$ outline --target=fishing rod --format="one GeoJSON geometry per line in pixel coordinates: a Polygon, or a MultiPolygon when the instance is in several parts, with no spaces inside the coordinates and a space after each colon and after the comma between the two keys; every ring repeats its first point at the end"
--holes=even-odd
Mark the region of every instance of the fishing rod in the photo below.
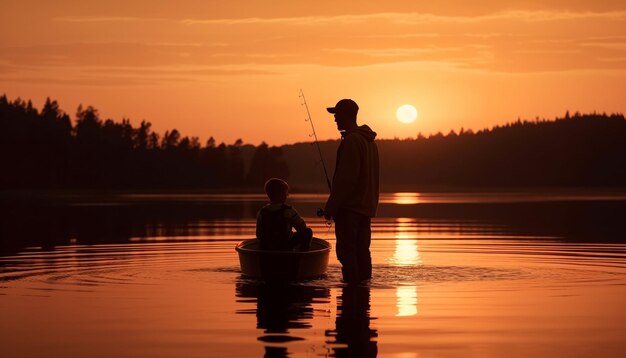
{"type": "MultiPolygon", "coordinates": [[[[327,185],[330,193],[332,190],[331,182],[330,182],[325,164],[321,150],[312,119],[302,88],[300,91],[299,98],[301,96],[302,100],[301,106],[302,104],[305,108],[307,113],[307,118],[305,118],[305,121],[309,122],[311,126],[312,130],[312,134],[311,135],[314,139],[318,151],[325,176],[327,185]]],[[[322,208],[318,208],[316,214],[319,217],[325,216],[325,212],[322,208]]],[[[327,221],[326,223],[330,230],[331,222],[327,221]]]]}
{"type": "Polygon", "coordinates": [[[311,126],[312,130],[312,137],[313,137],[318,150],[325,176],[327,185],[330,193],[331,189],[332,191],[331,183],[329,179],[327,171],[319,143],[317,138],[316,133],[310,112],[302,89],[300,89],[300,95],[298,96],[302,98],[302,104],[305,108],[307,113],[307,118],[305,118],[305,121],[309,122],[311,126]]]}

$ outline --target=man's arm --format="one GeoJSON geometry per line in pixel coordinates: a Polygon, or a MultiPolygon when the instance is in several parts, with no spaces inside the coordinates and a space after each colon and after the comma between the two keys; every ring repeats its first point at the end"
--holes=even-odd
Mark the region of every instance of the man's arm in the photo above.
{"type": "Polygon", "coordinates": [[[358,138],[354,137],[358,134],[353,134],[345,137],[342,150],[339,157],[339,161],[336,165],[331,193],[325,207],[325,217],[328,219],[336,214],[338,210],[347,200],[352,195],[358,183],[358,179],[360,168],[360,158],[358,144],[358,138]]]}

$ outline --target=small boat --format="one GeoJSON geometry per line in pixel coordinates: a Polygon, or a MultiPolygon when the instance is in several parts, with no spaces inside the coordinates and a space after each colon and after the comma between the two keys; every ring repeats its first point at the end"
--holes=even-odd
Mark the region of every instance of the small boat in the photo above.
{"type": "Polygon", "coordinates": [[[260,249],[260,242],[256,239],[250,239],[240,242],[235,248],[238,253],[242,274],[248,277],[269,280],[293,280],[308,279],[322,276],[326,273],[331,245],[325,240],[313,237],[309,251],[272,251],[260,249]]]}

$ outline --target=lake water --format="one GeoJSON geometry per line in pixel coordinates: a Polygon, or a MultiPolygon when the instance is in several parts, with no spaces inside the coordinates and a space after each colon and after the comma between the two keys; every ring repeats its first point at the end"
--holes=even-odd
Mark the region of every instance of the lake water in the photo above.
{"type": "MultiPolygon", "coordinates": [[[[60,195],[11,197],[2,203],[0,274],[0,356],[8,357],[465,357],[624,357],[626,345],[626,195],[613,193],[395,193],[382,195],[379,216],[373,220],[372,251],[374,270],[372,284],[354,287],[341,284],[340,267],[333,252],[326,278],[277,286],[241,277],[235,246],[238,241],[254,236],[254,214],[264,201],[261,195],[168,194],[60,195]]],[[[333,229],[313,214],[324,203],[325,195],[297,194],[289,198],[318,236],[334,244],[333,229]]]]}

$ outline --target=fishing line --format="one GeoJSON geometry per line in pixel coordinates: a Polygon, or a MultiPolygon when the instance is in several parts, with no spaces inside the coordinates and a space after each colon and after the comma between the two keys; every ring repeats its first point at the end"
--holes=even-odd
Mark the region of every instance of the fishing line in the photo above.
{"type": "MultiPolygon", "coordinates": [[[[315,142],[323,169],[325,177],[329,192],[329,194],[332,190],[331,182],[330,182],[325,163],[315,129],[307,102],[304,93],[301,88],[299,96],[302,100],[301,105],[305,107],[307,116],[305,119],[305,121],[310,123],[312,132],[309,136],[314,138],[314,142],[315,142]]],[[[325,220],[325,223],[328,227],[327,236],[332,226],[332,220],[325,220]]],[[[324,216],[324,209],[319,208],[316,213],[318,217],[324,216]]]]}
{"type": "Polygon", "coordinates": [[[322,153],[316,133],[310,112],[302,89],[300,89],[300,93],[299,97],[303,99],[301,104],[305,107],[307,115],[305,121],[309,122],[311,126],[312,131],[312,135],[317,148],[320,159],[324,172],[327,185],[330,193],[332,189],[331,184],[327,171],[322,153]]]}

